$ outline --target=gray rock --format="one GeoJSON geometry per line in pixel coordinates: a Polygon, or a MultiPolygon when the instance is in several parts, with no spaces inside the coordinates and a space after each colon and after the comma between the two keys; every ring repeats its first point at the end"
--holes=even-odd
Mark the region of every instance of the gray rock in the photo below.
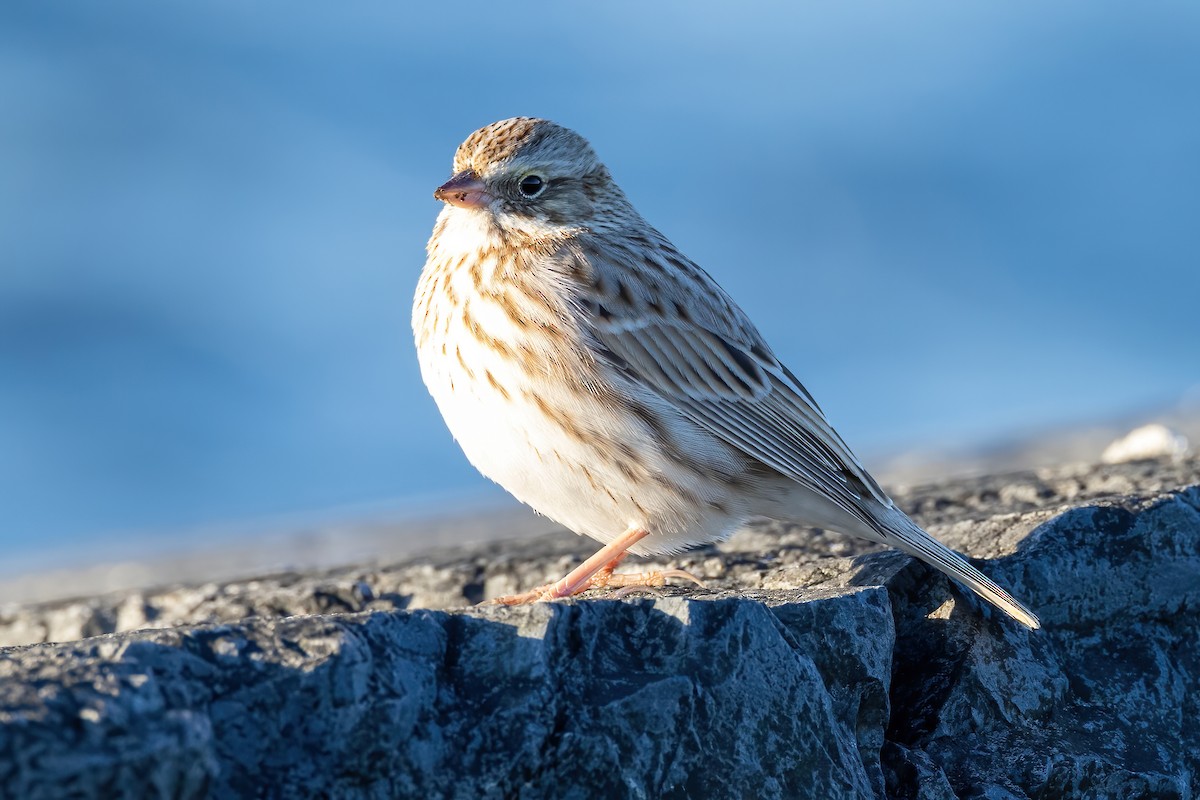
{"type": "Polygon", "coordinates": [[[1200,767],[1200,490],[1194,461],[1019,475],[930,487],[903,494],[941,538],[988,561],[981,566],[1040,612],[1045,628],[1032,633],[1000,617],[921,564],[891,552],[874,553],[801,529],[767,524],[675,561],[711,579],[712,591],[665,589],[656,597],[576,600],[528,607],[452,609],[496,587],[528,584],[563,570],[590,542],[544,538],[494,552],[462,550],[387,568],[362,568],[87,600],[10,612],[28,631],[62,629],[93,612],[81,629],[169,620],[181,626],[0,650],[0,795],[15,797],[883,797],[902,798],[1195,797],[1200,767]],[[841,543],[846,558],[823,557],[817,549],[841,543]],[[414,609],[441,596],[449,598],[446,610],[414,609]]]}
{"type": "Polygon", "coordinates": [[[887,709],[892,619],[884,590],[867,587],[820,601],[767,604],[739,599],[598,601],[451,613],[430,611],[329,615],[103,637],[73,644],[9,650],[0,664],[0,785],[13,797],[245,796],[267,788],[271,796],[464,797],[712,796],[730,787],[762,797],[860,797],[883,790],[879,752],[887,709]]]}
{"type": "MultiPolygon", "coordinates": [[[[247,579],[172,586],[21,606],[0,607],[0,646],[71,640],[107,633],[202,623],[234,622],[249,617],[424,608],[460,608],[558,578],[597,548],[592,540],[561,532],[518,540],[445,549],[420,558],[384,565],[359,565],[311,572],[280,572],[247,579]]],[[[1097,466],[1083,465],[943,482],[933,486],[893,487],[893,496],[921,522],[950,544],[977,557],[994,558],[1009,554],[1036,525],[1076,505],[1121,496],[1148,496],[1200,480],[1200,459],[1097,466]]],[[[649,566],[677,565],[703,577],[713,588],[743,591],[750,588],[787,589],[834,579],[852,566],[846,559],[882,549],[866,541],[792,525],[763,522],[749,526],[726,542],[675,557],[641,562],[649,566]]]]}

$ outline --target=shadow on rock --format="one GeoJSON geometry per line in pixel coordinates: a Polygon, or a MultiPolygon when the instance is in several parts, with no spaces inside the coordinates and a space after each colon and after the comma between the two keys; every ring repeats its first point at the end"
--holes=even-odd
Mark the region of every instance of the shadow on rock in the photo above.
{"type": "Polygon", "coordinates": [[[870,583],[886,575],[898,631],[892,674],[892,715],[883,756],[889,797],[963,797],[991,787],[1014,797],[1057,797],[1188,798],[1200,764],[1200,733],[1195,696],[1200,682],[1200,647],[1197,642],[1200,602],[1200,490],[1195,487],[1148,502],[1083,507],[1065,512],[1034,529],[1011,556],[979,564],[983,570],[1030,604],[1043,621],[1044,629],[1033,633],[1008,621],[933,570],[907,557],[890,554],[870,557],[851,583],[870,583]]]}
{"type": "Polygon", "coordinates": [[[102,638],[67,646],[8,650],[3,664],[24,677],[3,689],[0,782],[20,797],[218,796],[625,797],[864,797],[883,790],[879,754],[886,714],[890,616],[882,591],[867,591],[774,612],[759,602],[739,600],[694,601],[670,598],[655,601],[559,603],[456,614],[424,611],[249,621],[245,624],[102,638]],[[838,640],[837,656],[808,652],[838,640]],[[882,629],[884,641],[861,635],[882,629]]]}

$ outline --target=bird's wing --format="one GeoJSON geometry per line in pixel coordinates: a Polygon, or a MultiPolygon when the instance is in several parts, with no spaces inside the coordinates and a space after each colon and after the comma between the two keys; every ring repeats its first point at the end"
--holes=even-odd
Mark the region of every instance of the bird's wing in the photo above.
{"type": "Polygon", "coordinates": [[[599,344],[626,375],[668,399],[688,417],[718,437],[793,480],[833,500],[845,510],[865,520],[862,501],[871,498],[889,507],[893,504],[830,425],[812,397],[791,372],[779,362],[748,318],[705,272],[674,250],[656,231],[652,249],[593,248],[583,255],[589,264],[594,331],[599,344]]]}
{"type": "Polygon", "coordinates": [[[662,236],[653,231],[656,238],[633,242],[631,247],[609,246],[578,254],[586,287],[579,302],[586,303],[601,356],[631,379],[661,395],[695,423],[754,458],[828,499],[878,532],[884,540],[950,575],[1033,630],[1041,625],[1033,613],[959,555],[935,540],[898,510],[829,424],[808,391],[776,358],[747,317],[704,271],[678,254],[662,236]]]}

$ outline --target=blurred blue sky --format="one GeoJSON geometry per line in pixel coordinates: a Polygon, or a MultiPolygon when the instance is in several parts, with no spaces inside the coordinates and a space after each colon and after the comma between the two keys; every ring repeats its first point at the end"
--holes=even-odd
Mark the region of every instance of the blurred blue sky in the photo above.
{"type": "Polygon", "coordinates": [[[642,212],[734,294],[860,454],[987,440],[1174,403],[1200,383],[1200,12],[1196,3],[609,3],[595,4],[357,2],[52,3],[5,0],[0,12],[0,544],[9,555],[100,545],[121,531],[150,531],[356,504],[493,493],[457,450],[420,382],[408,328],[410,301],[437,206],[430,193],[448,175],[455,146],[476,127],[514,114],[548,116],[585,134],[642,212]]]}

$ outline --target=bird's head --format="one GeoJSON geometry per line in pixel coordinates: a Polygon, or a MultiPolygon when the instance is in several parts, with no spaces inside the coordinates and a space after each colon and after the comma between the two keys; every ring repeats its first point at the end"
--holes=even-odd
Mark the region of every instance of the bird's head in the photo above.
{"type": "Polygon", "coordinates": [[[518,234],[532,239],[555,238],[588,225],[598,211],[608,211],[625,200],[587,141],[576,133],[547,120],[519,117],[497,122],[475,131],[459,146],[454,159],[454,176],[434,192],[434,197],[453,207],[453,211],[487,216],[489,222],[507,234],[518,234]]]}

